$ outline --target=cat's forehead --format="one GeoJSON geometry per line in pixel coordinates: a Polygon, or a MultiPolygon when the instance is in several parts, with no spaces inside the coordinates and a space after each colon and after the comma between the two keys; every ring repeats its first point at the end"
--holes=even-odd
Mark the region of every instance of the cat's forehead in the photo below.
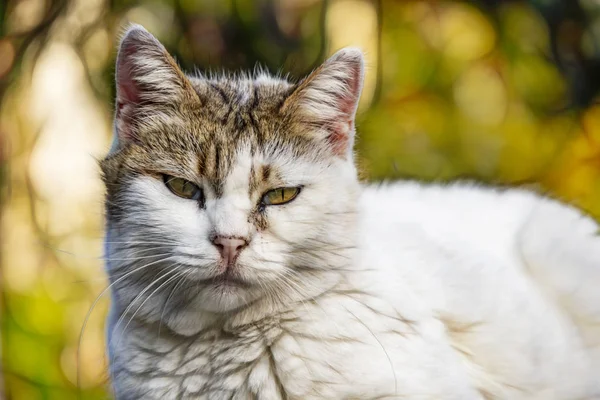
{"type": "Polygon", "coordinates": [[[121,155],[128,169],[164,173],[196,181],[202,181],[211,186],[218,197],[224,194],[232,181],[237,185],[244,181],[251,192],[261,189],[261,185],[267,182],[271,185],[283,184],[281,172],[291,165],[304,164],[304,160],[315,160],[324,153],[314,140],[302,134],[301,129],[288,117],[280,113],[280,107],[295,86],[287,82],[270,78],[258,79],[222,80],[192,80],[201,102],[199,113],[180,113],[149,127],[143,136],[141,145],[121,155]]]}
{"type": "Polygon", "coordinates": [[[281,112],[282,105],[294,89],[294,85],[280,79],[265,77],[256,78],[220,79],[190,79],[198,95],[199,104],[195,108],[197,112],[180,114],[177,121],[173,121],[181,129],[167,130],[167,134],[178,135],[181,142],[191,141],[202,143],[203,147],[213,147],[219,155],[226,155],[233,152],[241,142],[249,142],[252,148],[259,147],[272,140],[283,140],[294,135],[294,128],[289,120],[289,116],[281,112]]]}
{"type": "Polygon", "coordinates": [[[288,184],[287,178],[291,173],[296,174],[305,165],[315,161],[314,157],[306,157],[308,150],[303,155],[300,149],[308,147],[297,141],[291,140],[279,142],[271,141],[260,143],[255,141],[243,139],[229,142],[218,139],[206,142],[201,151],[193,155],[197,161],[197,166],[195,171],[202,180],[212,187],[216,196],[220,197],[235,188],[246,187],[250,194],[262,190],[264,185],[275,186],[288,184]]]}
{"type": "Polygon", "coordinates": [[[283,103],[293,90],[294,85],[288,81],[266,75],[258,75],[254,77],[247,77],[242,75],[237,77],[223,77],[210,79],[200,78],[190,78],[191,83],[197,92],[204,107],[211,109],[213,115],[225,116],[234,111],[277,113],[283,103]]]}
{"type": "MultiPolygon", "coordinates": [[[[148,119],[141,132],[139,144],[117,156],[129,170],[173,175],[195,181],[201,181],[211,186],[218,197],[225,193],[228,179],[235,176],[236,183],[245,178],[250,191],[261,190],[261,183],[268,182],[272,185],[283,184],[280,171],[288,166],[325,157],[322,147],[305,132],[306,126],[297,123],[292,116],[281,112],[281,106],[297,86],[284,80],[266,76],[259,76],[254,78],[220,79],[190,78],[191,82],[198,95],[199,103],[190,111],[171,113],[161,119],[156,118],[148,119]]],[[[110,170],[116,172],[121,169],[116,159],[110,170]]]]}
{"type": "Polygon", "coordinates": [[[260,76],[255,78],[221,79],[192,79],[193,84],[199,95],[202,109],[200,115],[188,115],[182,122],[185,128],[177,130],[180,139],[165,150],[176,155],[180,152],[172,147],[178,143],[193,148],[193,155],[187,154],[197,160],[195,171],[214,186],[217,193],[222,192],[226,180],[235,170],[237,175],[244,174],[251,181],[259,181],[259,176],[276,176],[269,173],[277,170],[277,161],[285,160],[300,154],[308,150],[308,141],[299,136],[297,130],[285,115],[280,114],[281,105],[295,87],[286,81],[266,76],[260,76]]]}

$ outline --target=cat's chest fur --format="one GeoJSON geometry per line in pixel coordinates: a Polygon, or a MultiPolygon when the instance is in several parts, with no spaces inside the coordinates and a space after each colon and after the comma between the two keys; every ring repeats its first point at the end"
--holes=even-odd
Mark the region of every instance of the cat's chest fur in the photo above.
{"type": "MultiPolygon", "coordinates": [[[[343,283],[308,300],[294,302],[282,311],[270,312],[268,306],[244,311],[239,318],[220,323],[207,323],[205,330],[185,336],[169,335],[164,328],[159,336],[157,323],[130,324],[127,334],[113,334],[111,349],[111,374],[118,399],[379,399],[383,398],[438,399],[563,399],[598,398],[597,352],[591,350],[598,332],[567,313],[565,305],[539,286],[532,268],[549,264],[554,258],[542,258],[565,240],[549,242],[540,253],[525,253],[530,249],[514,242],[517,233],[541,222],[576,216],[550,203],[532,207],[532,196],[516,195],[500,203],[493,202],[497,214],[489,214],[485,221],[466,207],[447,215],[440,211],[432,219],[418,208],[444,211],[442,206],[427,205],[427,195],[417,205],[407,202],[395,219],[382,211],[391,207],[371,207],[363,219],[365,227],[357,257],[343,274],[343,283]],[[523,210],[530,220],[523,230],[514,212],[501,215],[502,208],[523,210]]],[[[597,236],[582,235],[577,239],[576,255],[560,261],[571,267],[597,269],[598,249],[597,236]]],[[[596,284],[578,281],[579,292],[591,296],[598,291],[596,284]]],[[[539,241],[550,228],[543,226],[532,238],[539,241]]],[[[200,319],[200,310],[188,312],[187,319],[200,319]]],[[[368,192],[365,200],[375,200],[377,192],[368,192]]],[[[582,298],[588,306],[598,304],[582,298]]],[[[558,275],[562,284],[565,275],[558,275]]]]}
{"type": "Polygon", "coordinates": [[[120,352],[117,345],[114,363],[120,365],[112,378],[120,381],[118,386],[125,391],[116,394],[119,398],[202,399],[254,399],[397,398],[410,394],[419,398],[434,398],[444,393],[447,398],[478,398],[471,390],[459,368],[449,373],[445,368],[447,362],[454,363],[458,359],[438,340],[443,330],[439,322],[432,320],[413,321],[402,316],[393,308],[366,294],[342,290],[299,306],[292,310],[236,327],[229,325],[208,329],[188,338],[170,336],[164,332],[159,336],[156,327],[136,328],[135,334],[128,336],[120,352]]]}

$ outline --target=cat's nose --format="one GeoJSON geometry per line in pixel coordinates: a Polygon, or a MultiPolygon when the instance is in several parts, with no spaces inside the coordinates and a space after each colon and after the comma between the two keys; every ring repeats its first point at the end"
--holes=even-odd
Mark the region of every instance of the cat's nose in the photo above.
{"type": "Polygon", "coordinates": [[[231,264],[235,259],[240,252],[244,248],[248,245],[248,241],[246,239],[239,237],[232,237],[216,236],[211,242],[216,246],[227,265],[231,264]]]}

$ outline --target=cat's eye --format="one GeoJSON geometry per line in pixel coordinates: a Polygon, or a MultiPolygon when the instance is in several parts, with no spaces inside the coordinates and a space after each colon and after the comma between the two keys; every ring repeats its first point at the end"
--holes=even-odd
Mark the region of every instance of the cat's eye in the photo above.
{"type": "Polygon", "coordinates": [[[203,194],[201,189],[195,184],[189,181],[182,178],[172,177],[174,176],[163,175],[163,179],[165,184],[170,191],[176,195],[183,198],[201,201],[203,200],[203,194]]]}
{"type": "Polygon", "coordinates": [[[289,202],[295,199],[300,192],[300,187],[284,187],[271,190],[265,193],[262,198],[261,203],[264,205],[281,205],[289,202]]]}

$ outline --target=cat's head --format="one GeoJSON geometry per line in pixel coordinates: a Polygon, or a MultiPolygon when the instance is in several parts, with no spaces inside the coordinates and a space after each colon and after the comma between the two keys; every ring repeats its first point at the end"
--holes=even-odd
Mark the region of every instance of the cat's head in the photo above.
{"type": "Polygon", "coordinates": [[[207,78],[186,76],[161,44],[143,28],[136,26],[127,31],[121,43],[116,66],[117,91],[115,121],[115,140],[110,153],[101,163],[107,191],[107,264],[115,300],[152,319],[186,309],[226,312],[237,309],[266,296],[281,300],[292,294],[308,295],[334,283],[331,272],[348,262],[348,250],[354,246],[356,204],[359,187],[353,160],[354,118],[363,78],[363,57],[357,49],[342,49],[297,85],[266,75],[207,78]]]}

